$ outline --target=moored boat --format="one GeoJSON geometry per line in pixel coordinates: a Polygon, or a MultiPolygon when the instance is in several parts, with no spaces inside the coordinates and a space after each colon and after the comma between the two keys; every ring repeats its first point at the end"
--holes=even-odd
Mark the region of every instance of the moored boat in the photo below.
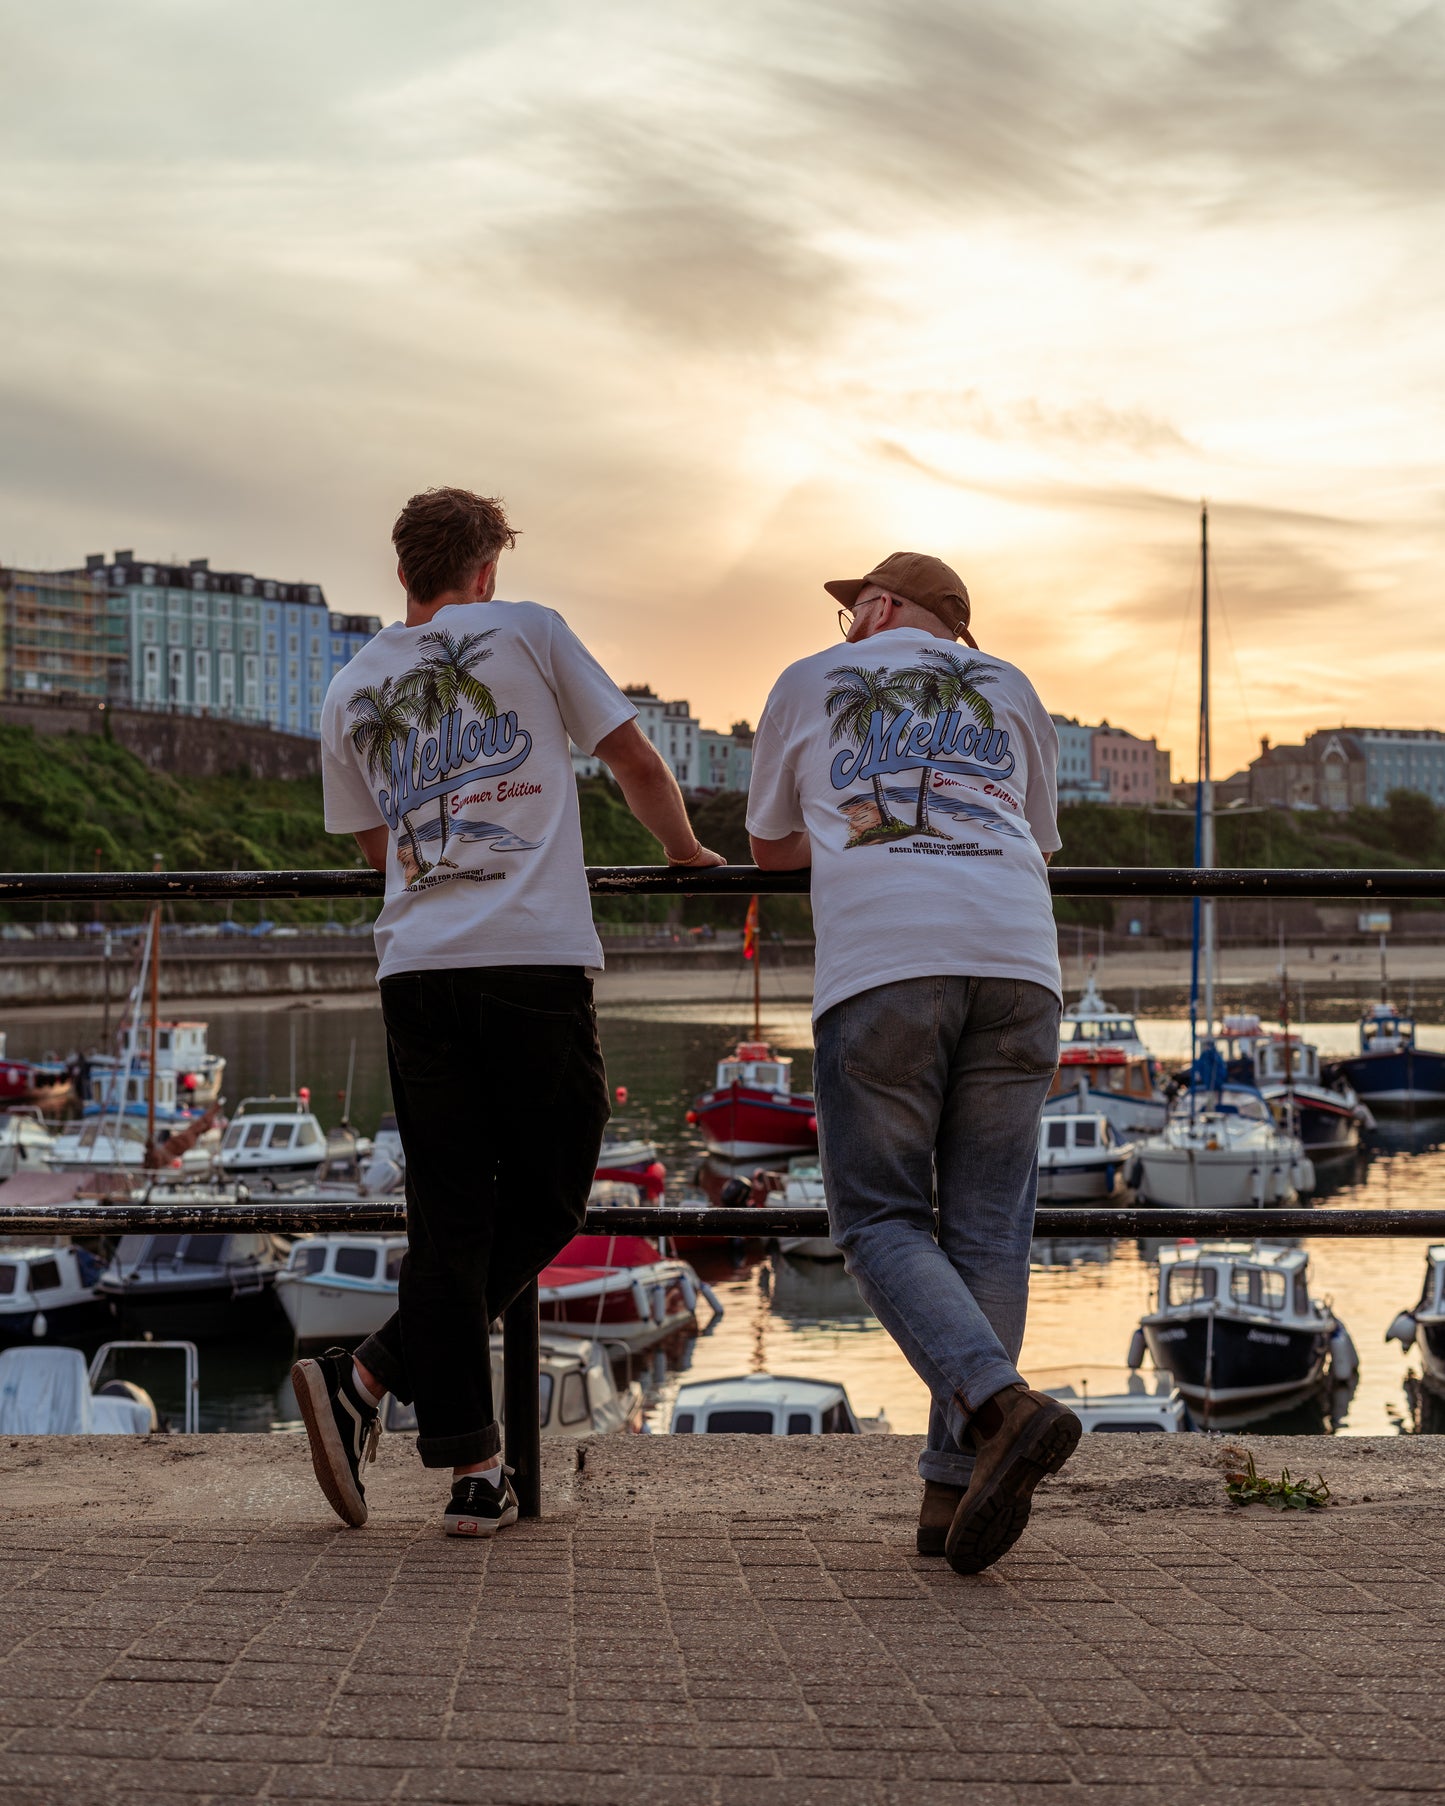
{"type": "Polygon", "coordinates": [[[1307,1154],[1317,1161],[1352,1154],[1358,1146],[1362,1129],[1373,1127],[1373,1116],[1345,1077],[1338,1075],[1328,1083],[1323,1075],[1318,1047],[1291,1030],[1265,1031],[1257,1014],[1238,1014],[1225,1016],[1220,1037],[1229,1077],[1257,1088],[1281,1126],[1297,1133],[1307,1154]]]}
{"type": "Polygon", "coordinates": [[[357,1342],[378,1330],[396,1310],[400,1269],[407,1247],[405,1235],[335,1232],[297,1238],[275,1280],[276,1297],[290,1324],[298,1345],[357,1342]]]}
{"type": "Polygon", "coordinates": [[[1229,1208],[1287,1204],[1315,1186],[1315,1174],[1298,1138],[1279,1128],[1263,1098],[1252,1088],[1226,1083],[1209,1089],[1193,1088],[1178,1100],[1163,1131],[1142,1139],[1138,1146],[1139,1191],[1151,1204],[1197,1208],[1229,1208]]]}
{"type": "Polygon", "coordinates": [[[108,1308],[96,1288],[104,1263],[87,1250],[68,1245],[0,1247],[0,1346],[46,1340],[59,1340],[98,1327],[109,1318],[108,1308]]]}
{"type": "MultiPolygon", "coordinates": [[[[618,1388],[604,1344],[581,1337],[543,1331],[539,1346],[539,1426],[543,1439],[570,1439],[610,1433],[642,1431],[645,1403],[641,1386],[635,1380],[618,1388]]],[[[503,1338],[494,1334],[490,1339],[491,1388],[495,1421],[505,1425],[505,1388],[503,1382],[503,1338]]],[[[382,1416],[387,1431],[417,1431],[415,1409],[388,1395],[382,1416]]]]}
{"type": "Polygon", "coordinates": [[[671,1434],[757,1434],[770,1435],[887,1433],[891,1427],[884,1412],[862,1419],[854,1411],[844,1385],[833,1381],[755,1372],[749,1375],[690,1382],[678,1388],[669,1425],[671,1434]]]}
{"type": "MultiPolygon", "coordinates": [[[[208,1052],[208,1024],[204,1021],[158,1019],[153,1027],[157,1072],[174,1072],[177,1097],[185,1105],[205,1107],[218,1101],[226,1063],[223,1056],[208,1052]]],[[[143,1069],[149,1062],[152,1039],[151,1024],[128,1019],[118,1034],[116,1055],[93,1055],[88,1063],[92,1087],[97,1075],[127,1069],[143,1069]]]]}
{"type": "Polygon", "coordinates": [[[1116,1197],[1126,1189],[1139,1152],[1135,1143],[1118,1139],[1106,1114],[1045,1115],[1039,1124],[1038,1199],[1050,1202],[1085,1202],[1116,1197]]]}
{"type": "Polygon", "coordinates": [[[653,1242],[640,1235],[581,1235],[573,1238],[538,1278],[540,1320],[555,1331],[623,1343],[635,1350],[662,1340],[694,1322],[697,1299],[704,1295],[718,1309],[691,1265],[682,1259],[663,1257],[653,1242]]]}
{"type": "Polygon", "coordinates": [[[123,1235],[98,1283],[99,1292],[122,1322],[139,1330],[153,1329],[198,1340],[257,1330],[281,1321],[274,1294],[274,1282],[287,1257],[284,1241],[270,1234],[160,1232],[123,1235]]]}
{"type": "Polygon", "coordinates": [[[244,1098],[227,1128],[216,1158],[218,1169],[231,1179],[244,1179],[252,1185],[258,1180],[315,1177],[327,1154],[327,1139],[311,1109],[305,1092],[290,1096],[244,1098]]]}
{"type": "Polygon", "coordinates": [[[1437,1394],[1445,1394],[1445,1244],[1433,1244],[1427,1250],[1426,1268],[1420,1299],[1414,1307],[1397,1315],[1386,1333],[1386,1340],[1397,1340],[1404,1351],[1416,1346],[1420,1354],[1424,1384],[1437,1394]]]}
{"type": "Polygon", "coordinates": [[[1370,1007],[1359,1024],[1360,1052],[1334,1063],[1334,1069],[1347,1080],[1362,1100],[1372,1108],[1445,1111],[1445,1053],[1418,1047],[1415,1017],[1382,1001],[1370,1007]]]}
{"type": "Polygon", "coordinates": [[[18,1173],[48,1170],[55,1137],[45,1124],[37,1106],[16,1104],[0,1111],[0,1180],[10,1179],[18,1173]]]}
{"type": "Polygon", "coordinates": [[[1257,1242],[1182,1242],[1160,1252],[1157,1307],[1142,1319],[1129,1353],[1129,1367],[1139,1368],[1146,1349],[1157,1369],[1170,1373],[1193,1409],[1206,1415],[1219,1408],[1271,1407],[1282,1398],[1324,1383],[1327,1374],[1337,1382],[1352,1379],[1357,1363],[1353,1344],[1337,1317],[1310,1295],[1307,1251],[1257,1242]]]}
{"type": "Polygon", "coordinates": [[[719,1062],[713,1087],[696,1099],[686,1119],[701,1129],[710,1151],[730,1160],[749,1160],[817,1149],[817,1124],[813,1096],[792,1092],[791,1057],[777,1054],[766,1041],[738,1042],[731,1055],[719,1062]]]}

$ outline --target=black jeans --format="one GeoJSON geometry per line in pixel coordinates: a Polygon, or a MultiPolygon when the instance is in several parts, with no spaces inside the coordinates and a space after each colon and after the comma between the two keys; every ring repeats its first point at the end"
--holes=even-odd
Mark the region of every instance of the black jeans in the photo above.
{"type": "Polygon", "coordinates": [[[393,1101],[406,1160],[408,1251],[401,1268],[398,1311],[357,1349],[357,1358],[403,1403],[415,1399],[421,1459],[430,1468],[485,1461],[501,1448],[492,1400],[489,1325],[581,1227],[609,1109],[590,980],[581,967],[496,967],[418,971],[387,976],[380,983],[393,1101]]]}

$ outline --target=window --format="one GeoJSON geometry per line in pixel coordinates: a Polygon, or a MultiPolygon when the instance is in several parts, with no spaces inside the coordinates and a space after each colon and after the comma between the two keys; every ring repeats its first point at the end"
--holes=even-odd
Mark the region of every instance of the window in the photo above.
{"type": "Polygon", "coordinates": [[[1097,1145],[1096,1124],[1089,1120],[1078,1120],[1075,1125],[1075,1146],[1080,1148],[1087,1147],[1091,1148],[1097,1145]]]}
{"type": "MultiPolygon", "coordinates": [[[[384,1277],[388,1283],[399,1283],[400,1273],[406,1250],[405,1245],[394,1245],[387,1248],[386,1253],[384,1277]]],[[[549,1376],[544,1376],[544,1381],[549,1382],[549,1376]]]]}
{"type": "Polygon", "coordinates": [[[298,652],[299,648],[299,638],[297,634],[293,632],[288,637],[288,645],[287,649],[289,653],[294,654],[298,652]]]}
{"type": "Polygon", "coordinates": [[[694,1413],[687,1412],[678,1414],[674,1421],[672,1428],[672,1434],[692,1434],[694,1429],[694,1413]]]}
{"type": "Polygon", "coordinates": [[[153,619],[143,618],[140,623],[140,636],[143,643],[149,645],[154,644],[157,639],[157,622],[153,619]]]}
{"type": "Polygon", "coordinates": [[[170,646],[177,646],[183,644],[184,636],[184,625],[181,621],[172,619],[168,623],[167,641],[170,646]]]}
{"type": "Polygon", "coordinates": [[[10,1296],[16,1292],[17,1268],[11,1264],[0,1265],[0,1296],[10,1296]]]}
{"type": "Polygon", "coordinates": [[[269,1144],[270,1149],[281,1149],[291,1147],[295,1136],[296,1126],[293,1122],[275,1124],[272,1128],[269,1144]]]}
{"type": "Polygon", "coordinates": [[[790,1436],[795,1435],[807,1435],[813,1433],[813,1424],[811,1414],[806,1412],[789,1412],[787,1420],[787,1429],[786,1433],[790,1436]]]}
{"type": "Polygon", "coordinates": [[[853,1426],[846,1404],[840,1399],[822,1414],[821,1430],[823,1434],[853,1433],[853,1426]]]}
{"type": "Polygon", "coordinates": [[[208,642],[208,627],[204,621],[197,620],[192,622],[191,642],[193,648],[204,648],[208,642]]]}
{"type": "Polygon", "coordinates": [[[1167,1303],[1171,1306],[1180,1306],[1213,1299],[1217,1293],[1217,1273],[1213,1267],[1191,1263],[1186,1265],[1177,1265],[1170,1270],[1166,1289],[1167,1303]]]}
{"type": "Polygon", "coordinates": [[[560,1408],[560,1421],[564,1426],[585,1422],[589,1415],[582,1375],[575,1371],[569,1371],[563,1377],[560,1408]]]}
{"type": "Polygon", "coordinates": [[[300,1123],[296,1139],[297,1148],[324,1146],[324,1139],[319,1126],[314,1120],[304,1119],[300,1123]]]}
{"type": "Polygon", "coordinates": [[[223,1234],[197,1234],[188,1237],[181,1258],[186,1264],[205,1265],[220,1263],[223,1258],[227,1236],[223,1234]]]}
{"type": "Polygon", "coordinates": [[[1234,1302],[1273,1311],[1282,1310],[1285,1304],[1286,1288],[1285,1276],[1278,1271],[1253,1267],[1235,1267],[1231,1275],[1230,1295],[1234,1302]]]}
{"type": "Polygon", "coordinates": [[[1052,1148],[1065,1148],[1067,1144],[1067,1124],[1061,1119],[1048,1119],[1046,1123],[1047,1131],[1047,1147],[1052,1148]]]}
{"type": "Polygon", "coordinates": [[[259,1148],[265,1139],[267,1126],[264,1122],[253,1122],[247,1129],[244,1145],[248,1148],[259,1148]]]}
{"type": "Polygon", "coordinates": [[[294,1262],[294,1268],[307,1276],[324,1270],[327,1249],[323,1243],[305,1245],[296,1251],[299,1258],[294,1262]]]}
{"type": "Polygon", "coordinates": [[[554,1379],[551,1373],[544,1370],[539,1375],[539,1425],[545,1427],[550,1415],[554,1389],[554,1379]]]}
{"type": "Polygon", "coordinates": [[[712,1434],[753,1434],[772,1435],[774,1428],[773,1413],[766,1410],[728,1409],[717,1409],[708,1414],[707,1431],[712,1434]]]}
{"type": "Polygon", "coordinates": [[[353,1247],[341,1246],[335,1251],[334,1270],[337,1275],[367,1280],[374,1279],[377,1265],[377,1249],[369,1247],[353,1247]]]}
{"type": "Polygon", "coordinates": [[[61,1286],[61,1279],[58,1263],[54,1260],[44,1260],[33,1264],[30,1269],[30,1289],[34,1292],[57,1289],[61,1286]]]}
{"type": "Polygon", "coordinates": [[[1307,1282],[1303,1274],[1295,1274],[1293,1284],[1294,1310],[1297,1315],[1310,1315],[1310,1301],[1307,1282]]]}

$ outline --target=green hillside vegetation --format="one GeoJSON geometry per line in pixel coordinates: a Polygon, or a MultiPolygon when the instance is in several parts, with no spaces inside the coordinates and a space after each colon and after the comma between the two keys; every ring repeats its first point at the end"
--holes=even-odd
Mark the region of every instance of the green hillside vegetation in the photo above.
{"type": "MultiPolygon", "coordinates": [[[[324,830],[320,779],[261,780],[242,770],[207,780],[154,771],[108,739],[88,736],[38,736],[33,729],[0,725],[0,863],[9,871],[146,871],[157,853],[168,870],[314,868],[361,865],[351,838],[328,835],[324,830]]],[[[1445,814],[1422,795],[1399,791],[1383,810],[1358,810],[1343,816],[1266,811],[1220,814],[1217,857],[1223,865],[1325,867],[1445,865],[1445,814]]],[[[1061,864],[1182,865],[1193,861],[1192,815],[1077,804],[1060,811],[1061,864]]],[[[578,786],[586,857],[593,864],[655,864],[663,857],[657,843],[631,816],[614,784],[597,778],[578,786]]],[[[599,919],[735,924],[742,920],[745,899],[598,899],[599,919]]],[[[692,812],[700,838],[735,863],[749,862],[744,796],[726,793],[701,801],[692,812]]],[[[375,905],[318,901],[268,904],[264,913],[280,921],[354,920],[375,905]]],[[[806,898],[770,898],[765,919],[768,931],[793,935],[810,931],[806,898]]],[[[1060,900],[1062,921],[1106,921],[1112,907],[1106,902],[1060,900]]],[[[215,906],[177,904],[177,919],[211,917],[215,906]]],[[[5,913],[18,918],[37,916],[39,905],[14,905],[5,913]]],[[[262,912],[257,904],[235,905],[237,918],[250,921],[262,912]]],[[[82,919],[88,905],[67,910],[82,919]]]]}

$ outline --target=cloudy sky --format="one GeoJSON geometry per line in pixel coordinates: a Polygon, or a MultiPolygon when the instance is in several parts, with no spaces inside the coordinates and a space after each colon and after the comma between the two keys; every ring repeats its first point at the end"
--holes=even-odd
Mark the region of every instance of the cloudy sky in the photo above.
{"type": "Polygon", "coordinates": [[[1231,770],[1265,731],[1281,739],[1336,721],[1441,725],[1445,262],[1441,258],[1445,0],[1169,0],[732,0],[608,0],[310,0],[72,0],[62,9],[12,9],[3,30],[0,560],[45,565],[120,546],[323,583],[334,606],[396,615],[388,525],[409,492],[444,481],[502,494],[524,534],[500,589],[560,606],[620,679],[688,697],[711,726],[756,713],[778,668],[836,634],[822,578],[860,572],[895,548],[937,551],[967,577],[981,645],[1025,665],[1051,708],[1156,734],[1192,764],[1199,498],[1210,498],[1218,601],[1216,767],[1231,770]]]}

